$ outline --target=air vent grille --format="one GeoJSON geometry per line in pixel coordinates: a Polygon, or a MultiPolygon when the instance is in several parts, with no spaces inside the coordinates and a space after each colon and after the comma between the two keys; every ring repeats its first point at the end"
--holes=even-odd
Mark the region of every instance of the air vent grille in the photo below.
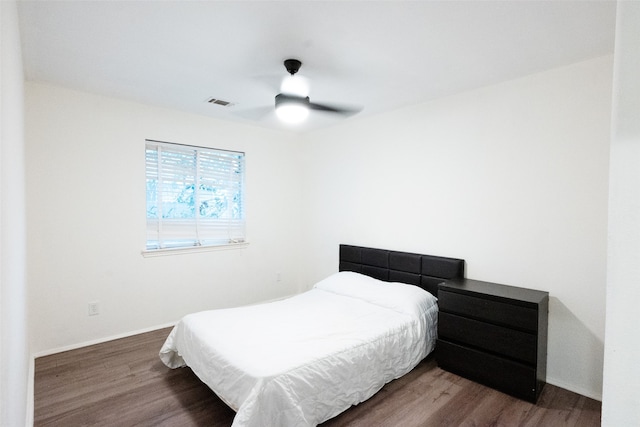
{"type": "Polygon", "coordinates": [[[215,98],[209,98],[207,101],[208,103],[217,105],[225,107],[230,107],[234,105],[232,102],[227,101],[215,98]]]}

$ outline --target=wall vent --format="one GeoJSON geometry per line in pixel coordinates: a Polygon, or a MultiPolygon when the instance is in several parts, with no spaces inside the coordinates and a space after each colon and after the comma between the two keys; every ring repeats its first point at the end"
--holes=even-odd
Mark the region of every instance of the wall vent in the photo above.
{"type": "Polygon", "coordinates": [[[218,105],[225,107],[230,107],[234,105],[233,103],[219,99],[213,98],[209,98],[207,101],[208,103],[218,105]]]}

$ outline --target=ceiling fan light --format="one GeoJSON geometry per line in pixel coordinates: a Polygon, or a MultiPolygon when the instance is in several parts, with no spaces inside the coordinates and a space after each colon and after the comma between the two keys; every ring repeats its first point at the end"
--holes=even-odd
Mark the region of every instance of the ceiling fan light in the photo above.
{"type": "Polygon", "coordinates": [[[276,114],[278,118],[284,122],[291,124],[299,123],[303,121],[308,117],[309,113],[309,109],[304,105],[293,103],[285,103],[277,106],[276,109],[276,114]]]}

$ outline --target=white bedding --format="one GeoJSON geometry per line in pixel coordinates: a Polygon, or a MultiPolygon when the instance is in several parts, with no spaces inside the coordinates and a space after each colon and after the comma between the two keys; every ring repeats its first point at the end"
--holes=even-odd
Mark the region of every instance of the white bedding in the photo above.
{"type": "Polygon", "coordinates": [[[342,272],[331,276],[315,285],[312,290],[284,300],[259,305],[208,311],[187,315],[175,326],[160,351],[161,360],[171,368],[187,366],[226,403],[237,412],[233,422],[234,427],[297,426],[314,426],[371,397],[386,383],[409,372],[435,347],[437,308],[435,297],[416,286],[382,282],[356,273],[342,272]]]}

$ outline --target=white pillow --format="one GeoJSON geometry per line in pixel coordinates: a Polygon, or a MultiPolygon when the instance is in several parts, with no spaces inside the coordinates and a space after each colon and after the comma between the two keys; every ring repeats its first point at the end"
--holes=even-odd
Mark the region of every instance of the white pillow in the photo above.
{"type": "Polygon", "coordinates": [[[420,315],[437,303],[437,299],[431,294],[418,286],[394,282],[386,282],[358,273],[345,271],[334,274],[317,283],[313,288],[358,299],[403,313],[413,315],[420,315]]]}

